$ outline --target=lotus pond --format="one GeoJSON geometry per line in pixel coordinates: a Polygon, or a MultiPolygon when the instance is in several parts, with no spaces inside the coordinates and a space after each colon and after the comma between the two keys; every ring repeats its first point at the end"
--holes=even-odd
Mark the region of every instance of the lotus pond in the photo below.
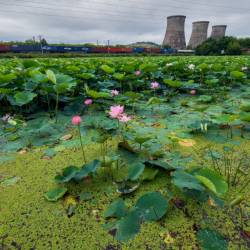
{"type": "Polygon", "coordinates": [[[0,176],[0,249],[90,249],[123,250],[188,249],[222,250],[227,249],[250,249],[249,203],[250,121],[250,57],[237,57],[173,57],[62,59],[5,59],[0,61],[0,176]]]}

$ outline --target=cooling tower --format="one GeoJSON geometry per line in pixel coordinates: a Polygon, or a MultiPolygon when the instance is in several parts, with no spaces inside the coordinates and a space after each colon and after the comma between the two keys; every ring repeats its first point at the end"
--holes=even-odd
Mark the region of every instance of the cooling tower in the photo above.
{"type": "Polygon", "coordinates": [[[209,23],[208,21],[196,21],[198,22],[193,22],[193,25],[192,32],[188,47],[191,49],[195,49],[198,45],[202,44],[206,39],[207,41],[207,35],[209,23]]]}
{"type": "Polygon", "coordinates": [[[186,16],[180,15],[174,15],[176,16],[171,16],[167,17],[167,27],[165,37],[163,42],[163,46],[166,45],[168,45],[175,49],[184,49],[186,48],[185,33],[185,22],[186,16]]]}
{"type": "Polygon", "coordinates": [[[214,25],[216,26],[212,26],[212,29],[211,38],[215,39],[219,39],[224,37],[225,35],[227,26],[225,25],[214,25]]]}

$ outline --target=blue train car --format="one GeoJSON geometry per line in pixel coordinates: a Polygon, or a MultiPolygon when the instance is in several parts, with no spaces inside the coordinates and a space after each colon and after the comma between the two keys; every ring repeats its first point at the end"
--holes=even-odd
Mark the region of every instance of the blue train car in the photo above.
{"type": "Polygon", "coordinates": [[[37,52],[41,52],[41,46],[39,45],[11,45],[10,50],[12,51],[10,52],[18,53],[22,53],[37,52]]]}
{"type": "Polygon", "coordinates": [[[162,48],[161,50],[161,54],[176,54],[177,52],[177,50],[172,48],[162,48]]]}
{"type": "Polygon", "coordinates": [[[90,52],[90,48],[78,46],[57,46],[51,45],[53,46],[43,46],[43,48],[42,48],[44,52],[55,53],[88,53],[90,52]]]}
{"type": "Polygon", "coordinates": [[[145,52],[145,48],[133,48],[133,53],[141,53],[145,52]]]}

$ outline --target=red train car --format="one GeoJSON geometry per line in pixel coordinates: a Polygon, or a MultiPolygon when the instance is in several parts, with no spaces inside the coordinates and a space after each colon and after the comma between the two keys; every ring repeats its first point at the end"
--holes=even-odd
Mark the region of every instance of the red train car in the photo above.
{"type": "Polygon", "coordinates": [[[91,53],[108,53],[108,47],[92,47],[90,50],[91,53]]]}
{"type": "Polygon", "coordinates": [[[109,53],[132,53],[133,51],[133,49],[131,48],[115,47],[110,47],[109,49],[109,53]]]}
{"type": "Polygon", "coordinates": [[[159,48],[145,48],[145,50],[143,50],[147,53],[150,53],[157,54],[161,53],[161,49],[159,48]]]}
{"type": "Polygon", "coordinates": [[[10,46],[9,45],[1,44],[0,45],[0,53],[10,52],[10,46]]]}
{"type": "Polygon", "coordinates": [[[123,53],[132,53],[133,51],[133,49],[131,48],[115,47],[94,47],[90,49],[90,52],[93,53],[111,53],[113,54],[118,53],[116,54],[123,53]]]}

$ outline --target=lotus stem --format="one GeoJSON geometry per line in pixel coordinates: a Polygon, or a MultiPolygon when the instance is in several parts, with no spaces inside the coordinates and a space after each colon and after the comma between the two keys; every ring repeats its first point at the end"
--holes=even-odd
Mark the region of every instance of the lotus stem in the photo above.
{"type": "Polygon", "coordinates": [[[85,165],[87,163],[86,160],[85,152],[84,149],[82,139],[80,128],[80,125],[78,125],[79,137],[81,145],[82,152],[85,165]]]}
{"type": "Polygon", "coordinates": [[[58,120],[58,108],[59,98],[59,94],[57,91],[56,100],[56,106],[55,110],[56,120],[56,124],[58,120]]]}

